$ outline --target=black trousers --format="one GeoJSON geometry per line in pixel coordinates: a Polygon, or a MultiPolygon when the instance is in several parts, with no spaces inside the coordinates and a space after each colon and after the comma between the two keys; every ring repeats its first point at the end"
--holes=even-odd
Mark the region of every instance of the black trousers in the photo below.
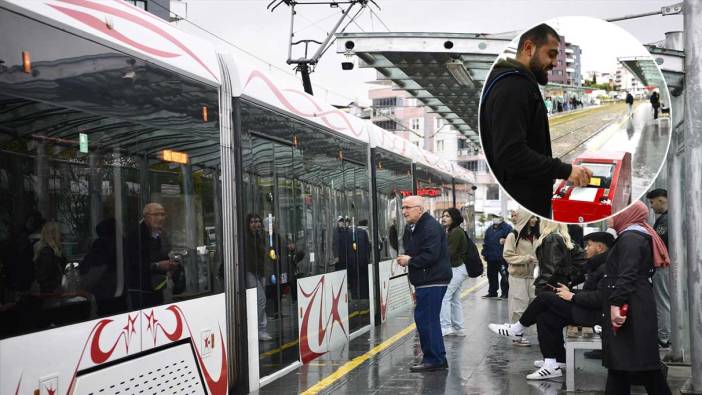
{"type": "Polygon", "coordinates": [[[644,386],[649,395],[670,395],[671,391],[661,370],[635,372],[621,371],[609,369],[607,378],[605,395],[631,395],[631,385],[633,381],[644,386]]]}
{"type": "Polygon", "coordinates": [[[529,305],[522,316],[519,321],[523,326],[527,327],[536,324],[538,333],[539,347],[544,358],[554,358],[559,362],[565,362],[565,352],[563,334],[563,329],[568,325],[574,323],[572,312],[572,304],[562,299],[552,292],[545,292],[538,295],[529,305]]]}
{"type": "Polygon", "coordinates": [[[502,297],[507,297],[509,290],[508,274],[507,269],[507,264],[504,260],[498,261],[487,260],[487,274],[489,285],[488,295],[497,296],[498,286],[498,275],[500,276],[499,285],[502,297]]]}

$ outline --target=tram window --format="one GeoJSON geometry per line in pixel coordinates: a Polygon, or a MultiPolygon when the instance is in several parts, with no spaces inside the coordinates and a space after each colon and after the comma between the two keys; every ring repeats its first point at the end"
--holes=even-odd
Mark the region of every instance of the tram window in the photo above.
{"type": "Polygon", "coordinates": [[[180,118],[183,123],[172,131],[22,99],[0,96],[0,176],[0,331],[0,336],[5,337],[163,304],[222,291],[221,250],[220,189],[220,151],[216,124],[185,126],[188,118],[180,118]]]}
{"type": "Polygon", "coordinates": [[[417,194],[424,197],[427,205],[426,210],[438,220],[445,209],[453,206],[453,190],[451,178],[442,174],[418,165],[417,168],[417,194]]]}
{"type": "Polygon", "coordinates": [[[378,150],[375,155],[376,171],[376,186],[378,193],[378,220],[377,247],[380,252],[380,261],[392,259],[404,251],[402,247],[402,237],[405,227],[404,218],[401,214],[401,201],[403,197],[412,194],[411,162],[403,160],[386,152],[378,150]]]}

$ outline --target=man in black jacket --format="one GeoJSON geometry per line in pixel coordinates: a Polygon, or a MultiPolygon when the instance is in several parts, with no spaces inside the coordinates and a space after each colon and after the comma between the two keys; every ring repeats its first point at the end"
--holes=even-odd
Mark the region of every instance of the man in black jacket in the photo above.
{"type": "Polygon", "coordinates": [[[538,84],[545,85],[548,81],[548,71],[555,67],[560,41],[558,33],[546,24],[541,24],[524,33],[519,40],[516,59],[501,60],[493,68],[485,84],[480,107],[480,133],[484,150],[489,166],[501,185],[520,205],[545,218],[551,218],[551,201],[555,179],[566,179],[576,186],[587,185],[592,174],[590,170],[580,166],[563,163],[557,158],[552,158],[551,141],[547,113],[538,84]]]}
{"type": "MultiPolygon", "coordinates": [[[[656,305],[658,325],[658,339],[659,345],[663,348],[667,348],[671,346],[669,340],[671,331],[670,310],[670,295],[668,287],[669,281],[669,268],[658,267],[653,275],[653,288],[656,305]]],[[[652,227],[661,238],[668,249],[668,211],[667,190],[663,189],[655,189],[646,194],[650,206],[658,217],[652,227]]]]}
{"type": "Polygon", "coordinates": [[[589,259],[585,266],[586,278],[582,291],[571,290],[562,284],[552,292],[546,292],[538,295],[530,304],[520,319],[515,324],[490,324],[489,329],[497,334],[514,338],[522,338],[525,329],[533,324],[537,325],[539,344],[544,360],[534,362],[538,370],[525,377],[534,380],[548,379],[562,376],[562,369],[565,365],[565,352],[563,336],[563,328],[568,325],[593,326],[601,323],[602,305],[597,285],[605,275],[607,251],[614,243],[614,237],[606,232],[593,232],[584,237],[586,255],[589,259]]]}
{"type": "Polygon", "coordinates": [[[167,273],[175,270],[177,265],[168,255],[170,248],[167,237],[165,237],[163,230],[166,214],[164,207],[158,203],[152,202],[145,205],[143,212],[143,219],[140,223],[138,228],[129,233],[127,240],[127,283],[132,308],[145,308],[159,305],[164,302],[163,291],[166,286],[167,273]]]}
{"type": "Polygon", "coordinates": [[[447,237],[441,225],[428,213],[424,209],[424,199],[419,196],[410,196],[403,199],[402,206],[402,213],[408,225],[403,235],[405,254],[397,257],[397,261],[399,265],[408,267],[408,277],[416,292],[416,304],[414,316],[423,354],[423,359],[421,363],[410,368],[412,372],[434,371],[448,368],[440,321],[440,311],[443,298],[452,277],[452,271],[449,259],[447,237]]]}

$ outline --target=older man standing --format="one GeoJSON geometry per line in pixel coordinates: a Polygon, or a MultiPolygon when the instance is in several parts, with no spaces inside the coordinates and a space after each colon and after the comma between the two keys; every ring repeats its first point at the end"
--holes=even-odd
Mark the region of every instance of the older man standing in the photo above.
{"type": "Polygon", "coordinates": [[[434,371],[448,368],[440,321],[440,313],[442,300],[452,277],[452,272],[449,259],[447,237],[441,225],[424,210],[424,198],[417,196],[410,196],[403,199],[402,206],[402,212],[408,227],[403,236],[405,254],[397,257],[398,265],[409,267],[409,280],[416,290],[416,304],[414,316],[423,354],[423,358],[421,363],[410,368],[412,372],[434,371]]]}

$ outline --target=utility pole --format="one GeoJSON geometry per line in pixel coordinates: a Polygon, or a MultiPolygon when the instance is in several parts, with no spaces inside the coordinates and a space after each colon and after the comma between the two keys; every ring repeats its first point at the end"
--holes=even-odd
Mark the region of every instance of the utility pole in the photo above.
{"type": "Polygon", "coordinates": [[[266,8],[272,12],[281,5],[284,4],[290,7],[291,15],[287,64],[296,65],[295,70],[300,72],[304,89],[308,94],[313,95],[313,91],[310,74],[321,57],[331,46],[335,35],[342,24],[349,16],[352,10],[358,5],[358,11],[351,17],[343,28],[338,33],[344,32],[349,25],[354,22],[356,18],[370,3],[379,8],[374,0],[319,1],[272,0],[266,8]],[[294,28],[295,24],[296,7],[309,5],[325,5],[331,8],[347,7],[341,11],[341,16],[333,27],[327,34],[323,41],[308,39],[295,40],[295,32],[294,28]],[[297,58],[293,58],[293,49],[298,47],[304,47],[304,56],[297,58]],[[316,45],[317,49],[312,56],[307,56],[311,45],[316,45]]]}

